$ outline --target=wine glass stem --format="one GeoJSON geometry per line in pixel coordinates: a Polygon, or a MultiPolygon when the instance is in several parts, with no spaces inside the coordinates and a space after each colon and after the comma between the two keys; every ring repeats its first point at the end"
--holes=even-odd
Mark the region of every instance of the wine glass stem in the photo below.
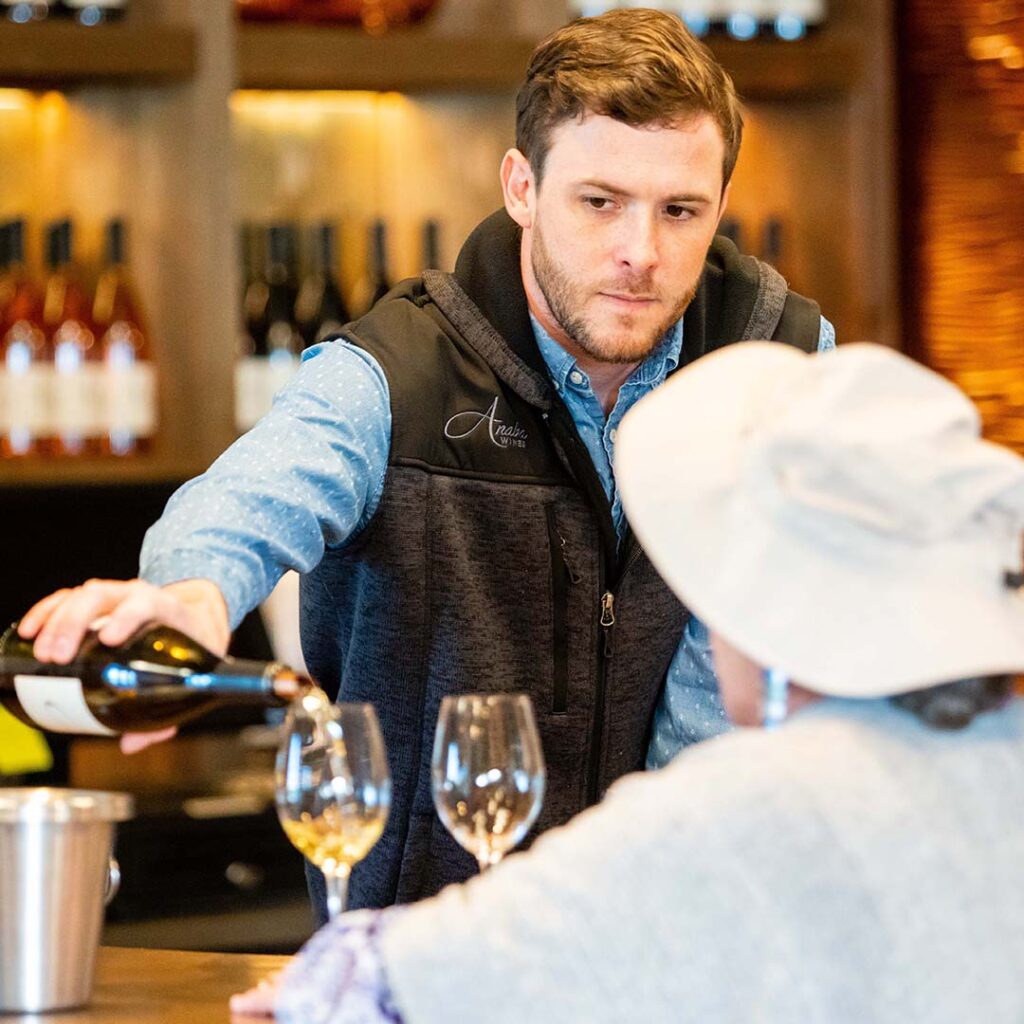
{"type": "Polygon", "coordinates": [[[501,860],[502,854],[495,851],[483,851],[477,855],[478,862],[481,874],[489,868],[495,865],[501,860]]]}
{"type": "Polygon", "coordinates": [[[345,911],[347,903],[347,895],[350,870],[347,865],[339,865],[332,870],[324,872],[327,892],[327,903],[329,919],[334,919],[345,911]]]}

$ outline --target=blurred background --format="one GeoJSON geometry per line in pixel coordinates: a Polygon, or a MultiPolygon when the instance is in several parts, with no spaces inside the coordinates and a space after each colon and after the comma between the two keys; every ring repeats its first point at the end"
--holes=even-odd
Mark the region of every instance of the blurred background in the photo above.
{"type": "MultiPolygon", "coordinates": [[[[143,533],[179,482],[201,471],[264,410],[305,346],[365,308],[389,285],[428,266],[450,271],[465,234],[501,202],[496,171],[513,138],[515,92],[534,44],[569,19],[619,5],[577,0],[82,0],[0,0],[0,525],[8,545],[0,587],[0,621],[13,621],[40,595],[91,576],[132,577],[143,533]]],[[[1024,450],[1024,0],[662,0],[703,36],[733,75],[748,112],[726,230],[744,250],[776,264],[794,288],[817,299],[843,342],[869,340],[899,347],[951,377],[979,403],[989,437],[1024,450]]],[[[52,741],[50,757],[0,760],[0,782],[52,782],[136,791],[141,813],[119,836],[125,887],[111,909],[106,942],[190,948],[290,951],[310,932],[300,867],[272,813],[273,722],[259,715],[206,719],[178,740],[126,762],[106,740],[52,741]]],[[[298,660],[292,578],[236,636],[236,653],[298,660]]]]}

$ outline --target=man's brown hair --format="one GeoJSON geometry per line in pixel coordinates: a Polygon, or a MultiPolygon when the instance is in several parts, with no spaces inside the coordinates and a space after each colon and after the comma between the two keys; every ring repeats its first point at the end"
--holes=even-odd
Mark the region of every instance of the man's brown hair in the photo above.
{"type": "Polygon", "coordinates": [[[655,125],[667,127],[694,115],[709,114],[720,128],[725,144],[723,187],[729,182],[738,156],[743,126],[740,104],[731,79],[706,46],[694,37],[677,16],[651,9],[617,9],[595,18],[583,18],[570,23],[543,40],[534,52],[517,99],[516,147],[526,156],[539,184],[554,127],[567,120],[580,118],[589,113],[607,116],[635,127],[655,125]]]}

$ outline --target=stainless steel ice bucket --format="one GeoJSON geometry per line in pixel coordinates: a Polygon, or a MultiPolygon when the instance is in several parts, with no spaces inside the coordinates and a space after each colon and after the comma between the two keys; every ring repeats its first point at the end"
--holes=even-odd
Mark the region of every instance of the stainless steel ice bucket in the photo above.
{"type": "Polygon", "coordinates": [[[127,794],[82,790],[42,788],[0,788],[0,1012],[40,1012],[86,1005],[91,995],[96,956],[102,924],[105,897],[116,884],[116,868],[111,855],[116,822],[132,817],[133,801],[127,794]]]}

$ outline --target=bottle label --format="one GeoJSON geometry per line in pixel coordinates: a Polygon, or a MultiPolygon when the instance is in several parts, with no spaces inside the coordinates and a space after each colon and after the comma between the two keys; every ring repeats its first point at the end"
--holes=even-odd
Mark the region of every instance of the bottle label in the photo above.
{"type": "Polygon", "coordinates": [[[274,397],[291,379],[299,367],[300,361],[298,356],[286,351],[279,350],[272,352],[268,358],[268,369],[266,411],[271,407],[274,397]]]}
{"type": "Polygon", "coordinates": [[[267,412],[268,386],[268,361],[265,357],[251,356],[240,359],[237,363],[235,371],[235,415],[236,427],[241,433],[248,430],[267,412]]]}
{"type": "Polygon", "coordinates": [[[156,373],[152,363],[136,359],[132,346],[114,342],[108,349],[104,383],[105,428],[107,432],[129,434],[136,437],[150,437],[156,430],[156,373]]]}
{"type": "Polygon", "coordinates": [[[236,428],[241,432],[247,431],[270,410],[275,394],[289,382],[299,366],[299,357],[290,352],[279,350],[267,356],[250,356],[242,358],[236,363],[235,376],[235,416],[236,428]]]}
{"type": "Polygon", "coordinates": [[[54,428],[58,435],[70,435],[93,436],[102,433],[101,391],[102,381],[102,366],[84,361],[81,350],[67,343],[59,343],[56,348],[55,358],[56,370],[54,377],[54,428]]]}
{"type": "Polygon", "coordinates": [[[110,736],[116,735],[115,731],[106,727],[93,716],[84,697],[81,679],[73,677],[14,675],[14,687],[18,700],[27,715],[42,729],[53,732],[110,736]]]}
{"type": "Polygon", "coordinates": [[[48,435],[50,424],[50,408],[53,370],[51,366],[35,361],[32,347],[24,340],[10,341],[4,366],[0,368],[0,404],[4,405],[0,416],[3,430],[11,436],[21,438],[29,444],[37,438],[48,435]]]}

